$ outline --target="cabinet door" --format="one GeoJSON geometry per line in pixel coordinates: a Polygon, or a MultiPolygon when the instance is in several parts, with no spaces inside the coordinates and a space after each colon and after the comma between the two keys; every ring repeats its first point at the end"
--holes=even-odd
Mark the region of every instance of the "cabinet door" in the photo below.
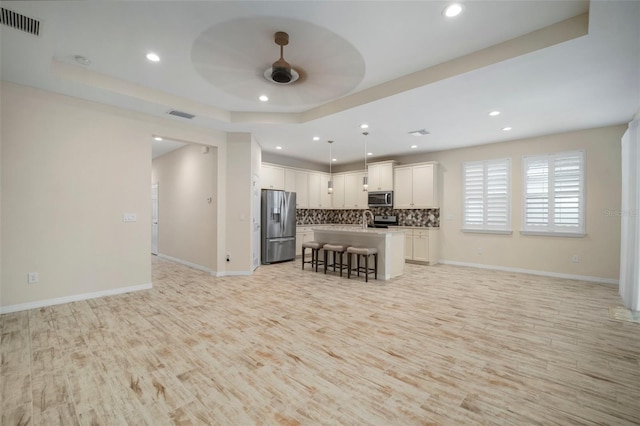
{"type": "Polygon", "coordinates": [[[356,203],[354,204],[354,208],[359,209],[368,209],[368,192],[363,190],[362,184],[365,173],[361,172],[356,174],[355,185],[354,191],[356,195],[355,194],[356,203]]]}
{"type": "Polygon", "coordinates": [[[413,235],[413,260],[427,262],[429,261],[429,240],[428,231],[414,230],[413,235]]]}
{"type": "Polygon", "coordinates": [[[347,207],[346,194],[345,181],[346,175],[333,175],[333,181],[334,191],[332,197],[332,207],[335,209],[341,209],[347,207]]]}
{"type": "Polygon", "coordinates": [[[395,168],[395,178],[394,201],[394,208],[399,209],[408,209],[413,208],[413,181],[412,168],[410,167],[395,168]]]}
{"type": "Polygon", "coordinates": [[[315,209],[316,208],[320,208],[321,203],[320,194],[320,184],[321,186],[320,178],[320,174],[316,173],[309,173],[309,192],[308,194],[309,208],[315,209]]]}
{"type": "Polygon", "coordinates": [[[328,192],[328,188],[329,174],[320,174],[320,208],[326,209],[330,209],[332,206],[332,197],[328,192]]]}
{"type": "Polygon", "coordinates": [[[359,202],[358,193],[357,194],[358,188],[362,193],[361,177],[358,183],[358,178],[359,174],[353,173],[349,173],[344,175],[345,197],[345,207],[350,209],[361,208],[363,207],[358,207],[359,202]]]}
{"type": "Polygon", "coordinates": [[[434,168],[433,164],[425,164],[427,165],[412,166],[412,174],[413,188],[412,195],[413,203],[412,208],[427,208],[436,207],[435,203],[434,178],[434,168]]]}
{"type": "Polygon", "coordinates": [[[379,165],[379,183],[378,190],[385,191],[391,191],[394,189],[393,180],[394,176],[393,175],[393,166],[390,162],[389,164],[385,164],[379,165]]]}
{"type": "Polygon", "coordinates": [[[284,169],[284,190],[290,192],[297,192],[296,187],[296,179],[295,181],[296,174],[296,170],[290,169],[284,169]]]}
{"type": "Polygon", "coordinates": [[[273,189],[284,190],[284,183],[285,177],[284,168],[275,166],[267,165],[261,165],[261,174],[260,178],[261,184],[261,188],[268,189],[273,189]]]}
{"type": "Polygon", "coordinates": [[[305,209],[309,207],[309,173],[302,171],[295,171],[295,181],[296,203],[296,207],[305,209]]]}
{"type": "Polygon", "coordinates": [[[368,191],[379,191],[381,186],[380,179],[380,165],[372,164],[374,165],[368,165],[367,169],[368,181],[368,191]]]}
{"type": "Polygon", "coordinates": [[[405,236],[405,260],[412,260],[413,258],[413,231],[411,230],[404,230],[405,236]]]}

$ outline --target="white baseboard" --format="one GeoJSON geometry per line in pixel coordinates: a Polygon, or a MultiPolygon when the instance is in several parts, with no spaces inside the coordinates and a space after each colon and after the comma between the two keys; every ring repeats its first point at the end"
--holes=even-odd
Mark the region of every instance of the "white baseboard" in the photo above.
{"type": "Polygon", "coordinates": [[[252,275],[252,271],[225,271],[223,276],[248,276],[252,275]]]}
{"type": "Polygon", "coordinates": [[[169,256],[162,254],[156,255],[161,258],[181,264],[192,268],[207,272],[212,276],[216,277],[233,276],[245,276],[252,275],[252,271],[215,271],[207,267],[200,265],[187,261],[169,256]]]}
{"type": "Polygon", "coordinates": [[[211,273],[213,272],[210,268],[197,264],[177,258],[162,254],[158,254],[157,256],[164,259],[168,260],[196,269],[206,272],[211,273]]]}
{"type": "Polygon", "coordinates": [[[594,282],[614,285],[618,285],[619,281],[615,279],[569,274],[519,268],[506,267],[502,266],[480,264],[445,260],[440,259],[439,262],[446,265],[463,266],[483,269],[496,270],[508,272],[520,273],[543,276],[576,280],[594,282]]]}
{"type": "Polygon", "coordinates": [[[119,288],[95,292],[81,294],[37,301],[14,305],[0,307],[0,314],[10,313],[15,312],[62,304],[90,299],[116,295],[126,293],[151,289],[153,284],[149,283],[140,285],[119,288]]]}

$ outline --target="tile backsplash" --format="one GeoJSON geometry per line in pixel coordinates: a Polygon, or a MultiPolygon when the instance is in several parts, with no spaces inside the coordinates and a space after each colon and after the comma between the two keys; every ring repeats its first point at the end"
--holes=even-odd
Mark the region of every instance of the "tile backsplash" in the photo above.
{"type": "MultiPolygon", "coordinates": [[[[343,210],[309,209],[296,209],[296,225],[326,224],[354,224],[361,223],[363,209],[343,210]]],[[[440,217],[440,213],[439,209],[407,209],[395,210],[391,208],[379,208],[370,208],[374,215],[396,215],[398,218],[398,225],[403,226],[432,227],[439,227],[440,217]]]]}

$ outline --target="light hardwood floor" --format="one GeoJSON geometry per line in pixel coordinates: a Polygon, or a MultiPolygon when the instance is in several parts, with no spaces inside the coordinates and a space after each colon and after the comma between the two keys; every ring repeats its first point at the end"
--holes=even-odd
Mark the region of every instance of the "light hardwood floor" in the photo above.
{"type": "Polygon", "coordinates": [[[253,276],[219,278],[153,257],[153,290],[0,315],[1,334],[2,424],[94,424],[115,425],[212,424],[227,425],[280,424],[417,425],[640,424],[640,324],[611,320],[607,308],[621,303],[615,286],[459,267],[407,265],[404,276],[386,282],[357,280],[300,270],[300,261],[260,267],[253,276]]]}

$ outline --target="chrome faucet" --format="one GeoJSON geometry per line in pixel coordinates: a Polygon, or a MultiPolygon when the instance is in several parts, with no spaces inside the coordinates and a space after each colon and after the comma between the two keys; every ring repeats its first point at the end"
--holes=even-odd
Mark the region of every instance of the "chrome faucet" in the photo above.
{"type": "Polygon", "coordinates": [[[367,222],[366,218],[367,212],[371,218],[371,222],[373,223],[375,221],[373,213],[369,210],[364,210],[362,214],[362,225],[363,229],[366,229],[367,227],[367,222]]]}

